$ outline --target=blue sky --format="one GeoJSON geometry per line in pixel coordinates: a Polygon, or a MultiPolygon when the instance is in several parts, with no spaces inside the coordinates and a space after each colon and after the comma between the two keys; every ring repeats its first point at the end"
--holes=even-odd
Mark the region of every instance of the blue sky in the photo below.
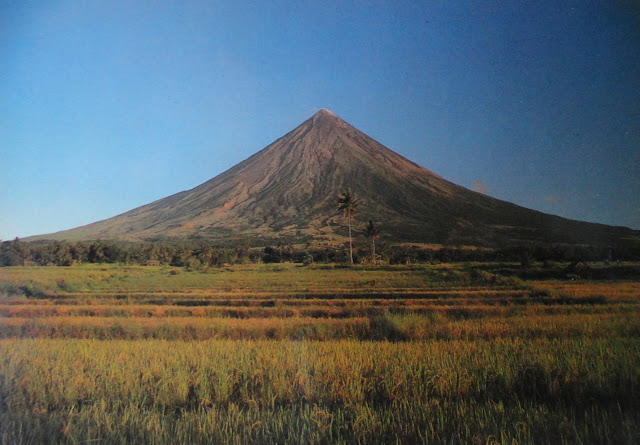
{"type": "Polygon", "coordinates": [[[197,185],[226,170],[297,126],[320,108],[327,108],[395,151],[457,184],[527,207],[571,218],[640,229],[640,9],[634,0],[604,1],[339,1],[252,2],[232,1],[114,1],[105,2],[8,0],[0,5],[0,240],[62,230],[100,220],[197,185]]]}

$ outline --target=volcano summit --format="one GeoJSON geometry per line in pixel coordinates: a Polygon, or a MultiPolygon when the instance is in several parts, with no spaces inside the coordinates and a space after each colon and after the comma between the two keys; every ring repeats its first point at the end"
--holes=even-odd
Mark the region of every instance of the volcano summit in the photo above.
{"type": "Polygon", "coordinates": [[[81,227],[30,239],[85,240],[101,239],[139,241],[182,239],[207,240],[220,243],[241,242],[258,245],[276,241],[291,242],[337,242],[345,239],[346,230],[342,216],[337,212],[337,196],[349,188],[360,200],[358,219],[362,223],[372,218],[380,226],[384,235],[392,241],[454,245],[500,246],[526,242],[610,244],[621,242],[640,242],[640,232],[624,228],[574,221],[524,208],[477,193],[452,183],[390,150],[327,110],[322,109],[298,127],[239,164],[195,188],[156,201],[111,218],[81,227]]]}

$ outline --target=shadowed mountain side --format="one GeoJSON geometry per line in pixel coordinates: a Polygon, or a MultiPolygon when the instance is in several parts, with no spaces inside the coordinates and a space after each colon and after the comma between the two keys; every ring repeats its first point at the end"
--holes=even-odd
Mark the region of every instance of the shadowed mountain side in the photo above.
{"type": "Polygon", "coordinates": [[[371,218],[379,223],[385,236],[395,241],[492,246],[523,242],[611,244],[622,242],[640,242],[640,232],[624,228],[574,221],[527,209],[477,193],[451,183],[383,146],[327,110],[321,111],[287,134],[236,166],[191,190],[181,192],[106,220],[62,232],[30,238],[79,240],[108,239],[137,241],[167,239],[204,239],[219,242],[239,241],[257,244],[278,240],[328,242],[343,241],[346,234],[343,218],[337,213],[337,197],[342,190],[351,189],[360,200],[359,221],[364,222],[371,218]]]}

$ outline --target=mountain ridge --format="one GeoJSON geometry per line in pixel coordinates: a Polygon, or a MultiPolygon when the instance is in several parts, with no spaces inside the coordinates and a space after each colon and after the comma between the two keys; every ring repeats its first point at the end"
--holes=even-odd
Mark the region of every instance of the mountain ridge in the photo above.
{"type": "Polygon", "coordinates": [[[521,242],[608,244],[630,239],[640,243],[640,231],[594,223],[575,221],[525,208],[478,193],[452,183],[384,146],[326,109],[321,109],[306,121],[243,161],[198,186],[152,202],[107,219],[73,229],[28,239],[106,240],[149,241],[164,239],[196,239],[212,241],[263,243],[275,240],[294,242],[340,242],[345,240],[344,224],[337,210],[337,197],[342,190],[350,189],[361,199],[360,219],[377,221],[390,241],[495,246],[521,242]]]}

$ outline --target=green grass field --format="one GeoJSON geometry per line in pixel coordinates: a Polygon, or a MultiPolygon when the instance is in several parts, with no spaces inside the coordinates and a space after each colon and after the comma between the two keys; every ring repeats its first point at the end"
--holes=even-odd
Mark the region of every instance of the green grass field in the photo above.
{"type": "Polygon", "coordinates": [[[392,267],[344,267],[279,264],[216,268],[204,272],[165,267],[98,265],[0,268],[0,440],[2,444],[77,443],[502,443],[640,443],[640,283],[632,281],[525,281],[495,273],[488,264],[453,264],[392,267]]]}

